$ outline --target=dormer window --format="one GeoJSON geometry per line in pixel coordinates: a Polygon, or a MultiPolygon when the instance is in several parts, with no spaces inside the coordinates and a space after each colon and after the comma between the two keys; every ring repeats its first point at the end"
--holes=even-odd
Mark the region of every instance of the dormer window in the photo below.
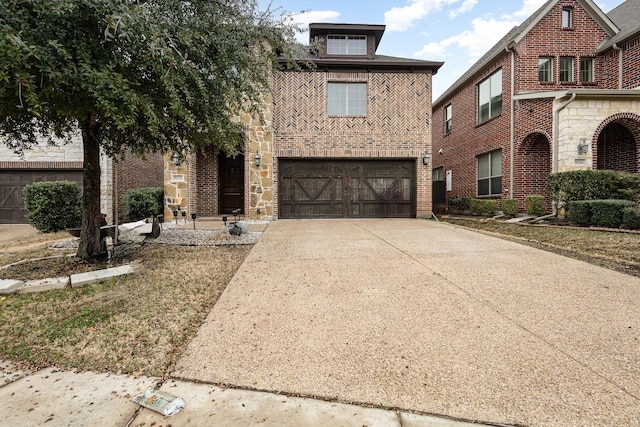
{"type": "Polygon", "coordinates": [[[327,35],[327,54],[334,55],[366,55],[367,51],[367,47],[366,36],[336,35],[327,35]]]}

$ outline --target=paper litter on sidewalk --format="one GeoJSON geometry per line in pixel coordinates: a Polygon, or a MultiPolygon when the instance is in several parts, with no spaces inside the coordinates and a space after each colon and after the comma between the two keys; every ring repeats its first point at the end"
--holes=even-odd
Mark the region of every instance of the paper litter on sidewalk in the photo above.
{"type": "Polygon", "coordinates": [[[183,399],[166,392],[150,387],[145,392],[145,393],[134,397],[133,401],[146,408],[153,410],[162,414],[165,416],[171,416],[181,411],[185,407],[185,403],[183,399]]]}

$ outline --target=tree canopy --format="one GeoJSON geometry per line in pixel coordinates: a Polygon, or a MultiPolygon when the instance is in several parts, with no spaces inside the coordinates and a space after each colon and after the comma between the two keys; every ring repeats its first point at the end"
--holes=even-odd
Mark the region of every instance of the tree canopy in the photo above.
{"type": "MultiPolygon", "coordinates": [[[[277,56],[283,54],[292,59],[299,57],[301,47],[294,42],[296,27],[275,18],[272,10],[261,11],[254,0],[5,0],[0,3],[0,137],[14,150],[28,148],[40,141],[68,140],[80,131],[83,139],[84,157],[83,230],[90,227],[92,235],[81,237],[81,244],[98,233],[99,199],[99,149],[113,156],[126,150],[139,154],[147,152],[183,152],[214,144],[229,154],[241,150],[243,132],[240,124],[234,119],[240,111],[259,112],[261,97],[268,88],[270,77],[278,65],[277,56]]],[[[95,255],[97,242],[85,243],[94,247],[80,253],[86,257],[95,255]]]]}

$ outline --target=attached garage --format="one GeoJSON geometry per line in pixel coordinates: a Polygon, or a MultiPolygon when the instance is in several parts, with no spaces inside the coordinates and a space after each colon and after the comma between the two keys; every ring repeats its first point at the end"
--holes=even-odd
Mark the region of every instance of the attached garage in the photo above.
{"type": "Polygon", "coordinates": [[[278,209],[280,218],[390,218],[394,217],[409,218],[416,216],[416,160],[340,160],[318,159],[280,159],[279,164],[278,209]]]}
{"type": "Polygon", "coordinates": [[[82,170],[30,170],[18,169],[16,170],[0,170],[0,223],[28,223],[26,216],[27,212],[24,206],[24,202],[22,192],[25,186],[34,182],[67,180],[76,182],[80,187],[82,184],[82,170]]]}

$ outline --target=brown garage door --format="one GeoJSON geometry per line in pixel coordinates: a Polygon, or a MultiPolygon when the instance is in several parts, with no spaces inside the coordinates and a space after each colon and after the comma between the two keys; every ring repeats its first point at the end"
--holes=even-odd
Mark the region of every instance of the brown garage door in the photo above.
{"type": "Polygon", "coordinates": [[[22,191],[26,185],[34,182],[51,181],[70,180],[82,185],[82,170],[65,171],[55,170],[2,170],[0,173],[0,223],[27,223],[26,214],[27,212],[24,206],[22,191]]]}
{"type": "Polygon", "coordinates": [[[328,160],[295,160],[285,159],[279,161],[279,218],[313,218],[416,217],[416,193],[415,160],[360,160],[356,161],[328,160]]]}

